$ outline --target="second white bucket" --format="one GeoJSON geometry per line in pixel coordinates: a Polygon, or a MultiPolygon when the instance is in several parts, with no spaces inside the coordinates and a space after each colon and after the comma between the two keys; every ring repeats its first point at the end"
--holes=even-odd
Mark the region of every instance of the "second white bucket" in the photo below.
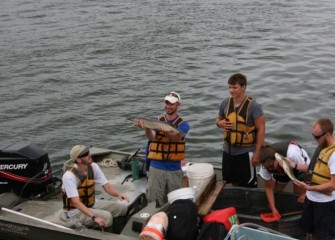
{"type": "Polygon", "coordinates": [[[195,163],[191,165],[190,165],[187,170],[187,175],[189,183],[189,187],[195,189],[196,193],[196,195],[200,195],[210,181],[214,173],[214,170],[213,165],[206,163],[195,163]]]}

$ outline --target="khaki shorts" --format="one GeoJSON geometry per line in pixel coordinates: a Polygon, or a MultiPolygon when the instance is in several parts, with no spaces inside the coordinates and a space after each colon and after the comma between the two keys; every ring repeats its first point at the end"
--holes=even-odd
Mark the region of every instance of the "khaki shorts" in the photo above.
{"type": "MultiPolygon", "coordinates": [[[[106,223],[105,227],[110,227],[113,223],[113,218],[120,216],[125,216],[127,211],[127,205],[118,202],[110,201],[96,201],[94,207],[89,209],[95,214],[93,215],[100,217],[104,219],[106,223]]],[[[81,212],[72,216],[65,211],[61,211],[59,216],[62,221],[65,222],[65,226],[70,228],[79,229],[87,227],[90,228],[97,226],[96,222],[92,220],[92,218],[81,212]]]]}
{"type": "Polygon", "coordinates": [[[150,167],[149,172],[149,177],[146,192],[147,197],[149,202],[155,201],[158,200],[159,205],[162,206],[166,203],[168,202],[167,199],[167,194],[172,191],[179,189],[181,186],[183,176],[183,172],[182,170],[172,171],[168,171],[159,169],[152,167],[150,167]]]}

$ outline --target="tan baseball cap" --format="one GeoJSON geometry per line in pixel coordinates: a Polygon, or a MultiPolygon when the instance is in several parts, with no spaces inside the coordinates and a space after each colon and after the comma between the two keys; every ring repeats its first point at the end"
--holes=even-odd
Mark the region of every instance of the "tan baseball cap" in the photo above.
{"type": "Polygon", "coordinates": [[[76,145],[71,149],[70,154],[70,156],[71,160],[75,161],[77,158],[88,153],[89,153],[89,148],[83,145],[76,145]]]}

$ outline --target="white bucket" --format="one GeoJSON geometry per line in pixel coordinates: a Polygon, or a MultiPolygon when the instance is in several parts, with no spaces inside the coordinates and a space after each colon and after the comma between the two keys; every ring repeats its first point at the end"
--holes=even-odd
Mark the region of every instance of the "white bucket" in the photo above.
{"type": "Polygon", "coordinates": [[[190,165],[187,170],[187,175],[189,183],[189,187],[194,188],[196,192],[197,195],[200,195],[210,181],[214,173],[214,170],[213,165],[206,163],[196,163],[191,165],[190,165]]]}
{"type": "Polygon", "coordinates": [[[195,192],[193,188],[188,187],[186,188],[181,188],[173,191],[167,194],[168,200],[169,203],[171,204],[175,201],[179,199],[192,199],[190,200],[195,201],[195,192]]]}

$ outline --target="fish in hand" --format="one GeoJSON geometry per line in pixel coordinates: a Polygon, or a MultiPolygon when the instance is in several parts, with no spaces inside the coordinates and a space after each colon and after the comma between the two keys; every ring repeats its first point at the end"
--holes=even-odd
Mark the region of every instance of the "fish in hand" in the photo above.
{"type": "Polygon", "coordinates": [[[160,129],[160,130],[172,132],[177,134],[181,132],[175,128],[167,123],[158,121],[156,121],[141,117],[136,117],[138,118],[127,118],[127,120],[137,126],[140,124],[145,128],[154,129],[160,129]]]}
{"type": "Polygon", "coordinates": [[[283,156],[278,153],[275,153],[275,158],[282,163],[282,168],[283,168],[285,172],[292,181],[296,180],[297,181],[298,181],[293,172],[293,170],[289,163],[288,158],[283,156]]]}

